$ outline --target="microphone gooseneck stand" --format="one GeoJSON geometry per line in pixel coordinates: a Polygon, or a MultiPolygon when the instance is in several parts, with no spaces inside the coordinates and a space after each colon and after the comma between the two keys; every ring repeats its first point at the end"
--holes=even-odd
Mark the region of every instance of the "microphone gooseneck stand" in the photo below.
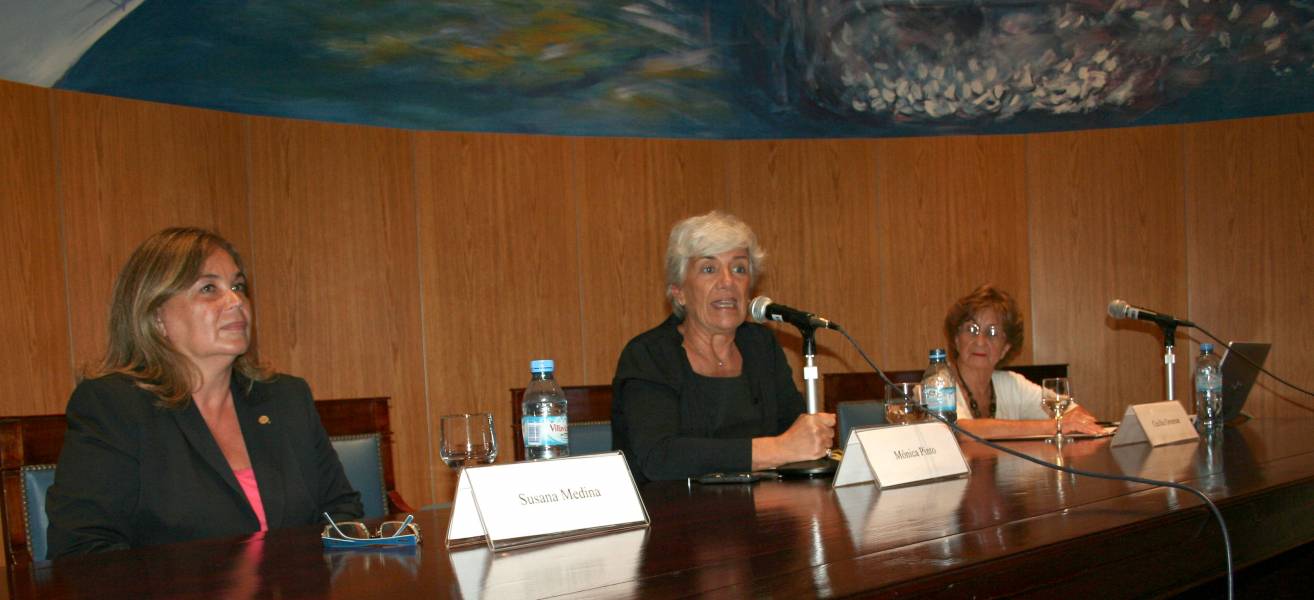
{"type": "MultiPolygon", "coordinates": [[[[803,342],[803,351],[805,362],[803,372],[806,388],[806,409],[808,414],[815,414],[819,412],[819,406],[817,392],[818,368],[815,363],[816,348],[815,335],[816,327],[796,325],[802,334],[803,342]]],[[[776,472],[783,476],[813,477],[833,474],[838,466],[835,460],[827,456],[818,459],[784,464],[777,467],[776,472]]]]}
{"type": "Polygon", "coordinates": [[[1175,357],[1174,352],[1176,323],[1163,323],[1159,323],[1163,333],[1165,351],[1164,358],[1166,381],[1166,389],[1167,393],[1166,400],[1171,401],[1175,400],[1174,393],[1174,373],[1175,357]]]}
{"type": "Polygon", "coordinates": [[[815,364],[816,347],[814,327],[800,327],[803,339],[803,352],[805,360],[803,371],[806,388],[806,406],[808,414],[815,414],[819,412],[817,393],[818,368],[815,364]]]}

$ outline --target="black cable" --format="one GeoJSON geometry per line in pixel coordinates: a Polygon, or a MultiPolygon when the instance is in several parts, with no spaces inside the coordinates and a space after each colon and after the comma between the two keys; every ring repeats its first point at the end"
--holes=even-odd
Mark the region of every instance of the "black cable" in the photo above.
{"type": "MultiPolygon", "coordinates": [[[[1239,357],[1262,372],[1268,375],[1279,382],[1291,388],[1310,396],[1314,396],[1314,392],[1307,390],[1287,381],[1267,370],[1261,365],[1252,360],[1242,352],[1236,352],[1235,355],[1239,357]]],[[[1194,329],[1198,330],[1230,350],[1232,345],[1198,325],[1194,325],[1194,329]]]]}
{"type": "MultiPolygon", "coordinates": [[[[955,432],[966,436],[989,447],[1038,465],[1074,475],[1117,481],[1126,481],[1183,490],[1197,496],[1209,507],[1220,526],[1225,549],[1228,596],[1229,600],[1233,599],[1233,561],[1229,534],[1221,512],[1207,494],[1193,487],[1176,482],[1156,480],[1126,475],[1116,475],[1083,470],[1054,464],[992,442],[959,427],[936,412],[926,411],[932,416],[955,432]]],[[[834,328],[845,336],[866,362],[886,383],[893,384],[881,369],[870,359],[857,341],[844,329],[836,325],[834,328]]]]}

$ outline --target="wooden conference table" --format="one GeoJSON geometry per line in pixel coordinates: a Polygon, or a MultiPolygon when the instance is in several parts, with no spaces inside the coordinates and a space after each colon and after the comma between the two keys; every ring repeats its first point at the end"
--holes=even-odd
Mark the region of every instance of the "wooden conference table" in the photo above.
{"type": "MultiPolygon", "coordinates": [[[[120,597],[219,598],[435,598],[755,596],[760,597],[1062,595],[1066,597],[1138,597],[1173,593],[1224,575],[1224,556],[1219,528],[1197,497],[1182,491],[1060,474],[972,442],[962,444],[972,470],[968,478],[879,491],[869,484],[831,490],[828,480],[794,480],[706,486],[673,481],[641,486],[652,527],[495,555],[483,547],[448,552],[443,543],[450,510],[428,511],[416,515],[426,537],[422,547],[410,551],[324,552],[313,528],[276,531],[263,536],[187,543],[11,567],[0,598],[120,597]]],[[[1314,540],[1314,419],[1255,420],[1208,440],[1152,449],[1144,444],[1110,449],[1107,439],[1072,442],[1062,449],[1064,463],[1078,468],[1172,480],[1196,486],[1212,496],[1226,515],[1238,568],[1314,540]]],[[[1041,442],[1008,442],[1009,446],[1054,462],[1057,449],[1041,442]]]]}

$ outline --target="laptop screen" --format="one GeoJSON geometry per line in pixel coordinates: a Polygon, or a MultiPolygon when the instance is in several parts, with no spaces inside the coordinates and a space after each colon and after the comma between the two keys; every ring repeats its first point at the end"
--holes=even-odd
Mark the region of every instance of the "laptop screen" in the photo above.
{"type": "Polygon", "coordinates": [[[1220,368],[1223,379],[1223,404],[1221,417],[1224,423],[1234,420],[1240,415],[1244,404],[1259,373],[1259,367],[1263,365],[1271,345],[1267,343],[1251,342],[1232,342],[1223,357],[1220,368]]]}

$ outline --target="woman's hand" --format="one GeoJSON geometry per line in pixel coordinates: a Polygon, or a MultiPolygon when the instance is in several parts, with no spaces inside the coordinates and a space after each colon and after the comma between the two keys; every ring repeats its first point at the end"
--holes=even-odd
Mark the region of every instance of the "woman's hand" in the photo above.
{"type": "Polygon", "coordinates": [[[832,446],[834,434],[835,417],[832,413],[801,414],[787,431],[775,437],[754,438],[752,448],[752,465],[754,470],[758,469],[773,468],[785,463],[816,459],[825,456],[832,446]]]}
{"type": "Polygon", "coordinates": [[[1089,412],[1080,406],[1077,406],[1064,415],[1062,425],[1062,432],[1066,434],[1099,434],[1103,432],[1103,426],[1097,424],[1094,416],[1089,412]]]}

